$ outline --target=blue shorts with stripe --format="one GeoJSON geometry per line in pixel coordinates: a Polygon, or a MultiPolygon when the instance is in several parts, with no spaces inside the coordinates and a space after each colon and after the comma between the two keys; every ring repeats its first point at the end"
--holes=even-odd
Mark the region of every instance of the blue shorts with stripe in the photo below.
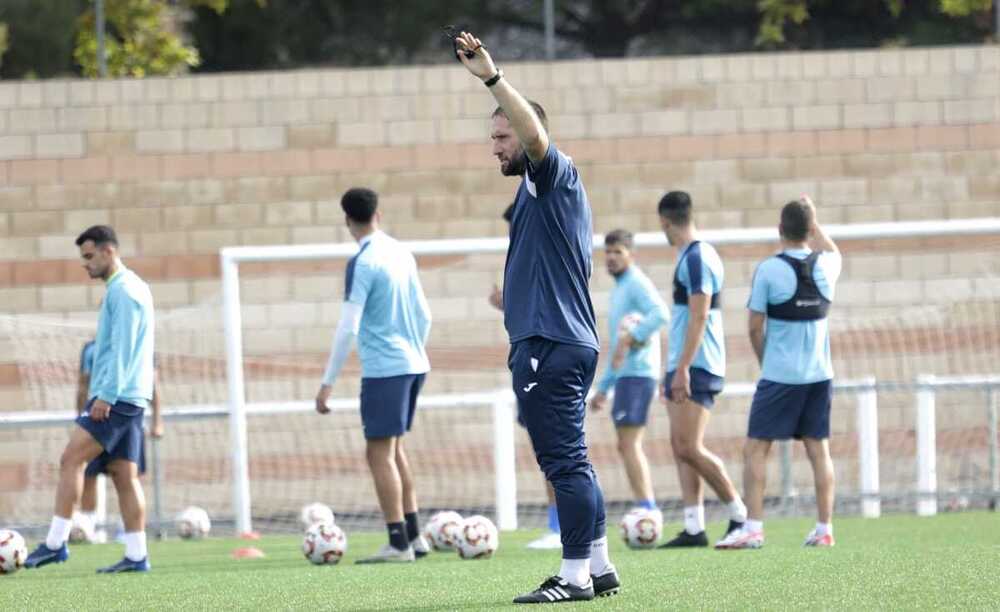
{"type": "MultiPolygon", "coordinates": [[[[691,390],[690,400],[708,409],[713,408],[715,398],[722,390],[724,386],[724,378],[713,374],[704,369],[693,367],[689,369],[690,392],[691,390]]],[[[670,388],[675,371],[668,371],[663,380],[664,396],[671,398],[670,388]]]]}
{"type": "Polygon", "coordinates": [[[646,426],[650,405],[656,392],[657,382],[654,378],[642,377],[623,377],[617,379],[614,389],[614,395],[611,414],[615,427],[628,426],[646,426]]]}
{"type": "Polygon", "coordinates": [[[756,439],[771,440],[780,440],[793,438],[827,439],[830,433],[830,414],[832,402],[832,381],[828,380],[805,384],[784,384],[762,379],[758,383],[752,402],[748,428],[748,437],[756,439]]]}
{"type": "Polygon", "coordinates": [[[95,399],[91,399],[84,410],[75,420],[76,424],[88,432],[103,448],[103,452],[88,465],[88,475],[95,475],[104,471],[111,461],[122,459],[136,464],[144,469],[144,455],[143,408],[121,401],[113,405],[107,418],[102,421],[95,421],[90,418],[89,410],[95,399]]]}
{"type": "Polygon", "coordinates": [[[362,382],[360,398],[362,423],[366,440],[401,436],[410,430],[414,416],[419,393],[425,380],[425,374],[411,374],[388,377],[378,377],[362,378],[362,382]]]}

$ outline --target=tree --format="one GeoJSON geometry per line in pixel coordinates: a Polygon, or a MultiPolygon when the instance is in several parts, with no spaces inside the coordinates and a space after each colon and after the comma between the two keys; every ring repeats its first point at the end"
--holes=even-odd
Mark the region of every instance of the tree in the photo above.
{"type": "MultiPolygon", "coordinates": [[[[184,42],[175,25],[177,14],[161,0],[105,0],[107,32],[105,38],[105,53],[108,75],[112,77],[137,77],[178,74],[196,66],[201,62],[198,50],[184,42]]],[[[78,19],[76,42],[73,57],[85,76],[98,77],[97,42],[95,31],[96,15],[91,7],[78,19]]],[[[228,0],[186,0],[186,6],[205,6],[218,13],[223,13],[228,0]]]]}
{"type": "Polygon", "coordinates": [[[0,5],[0,22],[4,22],[8,29],[8,48],[0,68],[0,78],[42,78],[68,75],[75,73],[72,60],[74,21],[85,8],[87,0],[1,0],[0,5]]]}

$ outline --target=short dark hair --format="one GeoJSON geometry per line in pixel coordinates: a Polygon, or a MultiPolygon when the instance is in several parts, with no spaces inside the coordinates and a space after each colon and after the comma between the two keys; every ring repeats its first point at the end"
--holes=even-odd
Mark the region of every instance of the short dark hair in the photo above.
{"type": "Polygon", "coordinates": [[[96,225],[88,228],[77,237],[75,241],[76,246],[81,246],[88,241],[92,241],[98,247],[108,244],[118,247],[119,245],[115,231],[112,227],[105,225],[96,225]]]}
{"type": "MultiPolygon", "coordinates": [[[[543,127],[548,132],[548,124],[546,112],[542,106],[537,102],[533,100],[528,100],[529,104],[534,111],[543,127]]],[[[509,119],[509,118],[504,110],[498,105],[490,117],[503,116],[509,119]]]]}
{"type": "Polygon", "coordinates": [[[634,240],[633,235],[630,231],[623,229],[616,229],[609,232],[605,235],[604,243],[605,247],[610,247],[614,245],[619,245],[624,246],[627,250],[632,250],[634,246],[634,240]]]}
{"type": "Polygon", "coordinates": [[[660,216],[668,219],[673,223],[680,225],[686,225],[690,223],[692,216],[691,212],[692,206],[690,195],[683,191],[671,191],[664,195],[661,199],[658,205],[658,212],[660,216]]]}
{"type": "Polygon", "coordinates": [[[370,223],[377,209],[378,203],[378,196],[373,190],[366,188],[360,188],[356,187],[350,189],[344,193],[341,199],[341,207],[349,219],[357,223],[364,224],[370,223]]]}
{"type": "Polygon", "coordinates": [[[516,202],[512,202],[512,203],[508,205],[502,214],[502,219],[508,223],[512,223],[516,202]]]}
{"type": "Polygon", "coordinates": [[[781,231],[782,237],[790,241],[800,242],[806,240],[813,222],[813,211],[800,200],[793,200],[784,205],[780,214],[781,231]]]}

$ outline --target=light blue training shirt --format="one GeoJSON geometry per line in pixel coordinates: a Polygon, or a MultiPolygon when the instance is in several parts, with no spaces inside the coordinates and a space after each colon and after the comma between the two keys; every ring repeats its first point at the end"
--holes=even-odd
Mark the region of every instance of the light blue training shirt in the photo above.
{"type": "Polygon", "coordinates": [[[648,277],[634,263],[615,279],[615,285],[610,297],[608,358],[605,371],[598,384],[597,391],[606,394],[621,377],[637,377],[659,379],[661,375],[661,358],[659,330],[668,320],[668,311],[665,303],[648,277]],[[616,370],[612,367],[612,358],[616,350],[622,319],[631,312],[644,315],[631,333],[634,339],[645,345],[640,348],[629,349],[622,367],[616,370]]]}
{"type": "MultiPolygon", "coordinates": [[[[152,295],[147,284],[133,272],[122,265],[116,273],[106,281],[106,292],[100,309],[93,351],[93,362],[88,394],[88,399],[99,398],[114,407],[117,402],[124,402],[143,409],[148,407],[153,396],[154,372],[154,347],[155,321],[152,295]]],[[[117,411],[132,413],[118,407],[117,411]]]]}
{"type": "MultiPolygon", "coordinates": [[[[834,374],[831,360],[828,322],[827,318],[810,321],[790,321],[768,318],[766,322],[764,355],[762,364],[761,379],[784,384],[808,384],[832,379],[834,374]]],[[[770,257],[759,264],[754,275],[748,309],[766,315],[768,304],[778,304],[788,301],[795,293],[797,285],[796,273],[789,264],[776,257],[770,257]]],[[[821,295],[832,301],[842,265],[842,256],[835,252],[825,252],[820,254],[813,271],[813,278],[821,295]]],[[[799,260],[805,259],[812,251],[807,248],[785,250],[784,254],[799,260]]]]}
{"type": "MultiPolygon", "coordinates": [[[[724,272],[722,261],[714,247],[702,241],[695,241],[688,245],[679,253],[676,271],[676,278],[688,295],[705,294],[710,298],[723,290],[724,272]]],[[[690,367],[703,369],[719,377],[725,377],[726,358],[722,312],[720,308],[710,308],[702,341],[690,367]]],[[[689,321],[689,305],[673,303],[671,313],[672,319],[669,338],[667,371],[675,371],[682,354],[689,321]]]]}
{"type": "Polygon", "coordinates": [[[363,307],[357,342],[363,378],[378,378],[425,373],[431,370],[425,347],[431,324],[430,310],[419,279],[415,257],[400,243],[380,230],[361,239],[359,252],[349,261],[346,272],[345,301],[363,307]]]}

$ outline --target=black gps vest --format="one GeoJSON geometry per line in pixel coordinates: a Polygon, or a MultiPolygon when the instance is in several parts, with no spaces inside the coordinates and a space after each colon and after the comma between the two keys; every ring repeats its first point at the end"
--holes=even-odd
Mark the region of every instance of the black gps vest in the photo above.
{"type": "Polygon", "coordinates": [[[821,294],[815,282],[813,274],[820,252],[812,252],[805,259],[800,260],[783,253],[775,256],[790,265],[796,274],[797,284],[794,295],[788,300],[779,304],[769,304],[767,308],[767,318],[791,321],[812,321],[826,318],[832,302],[821,294]]]}
{"type": "MultiPolygon", "coordinates": [[[[673,278],[673,303],[676,305],[688,305],[688,290],[679,280],[679,271],[684,263],[685,263],[690,252],[699,245],[700,241],[693,241],[685,251],[683,255],[678,261],[673,278]]],[[[710,309],[718,309],[721,305],[721,293],[716,293],[711,296],[710,305],[710,309]]]]}

